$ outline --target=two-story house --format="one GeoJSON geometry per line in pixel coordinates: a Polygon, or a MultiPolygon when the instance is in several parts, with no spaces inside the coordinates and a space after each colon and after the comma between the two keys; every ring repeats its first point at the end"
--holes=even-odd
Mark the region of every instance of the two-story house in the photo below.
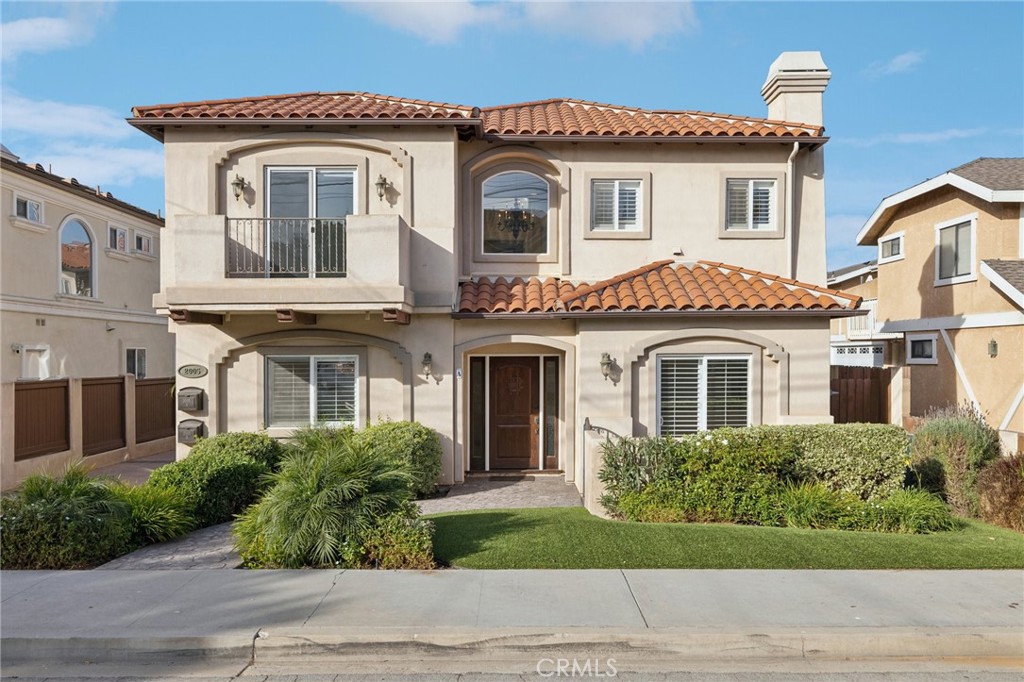
{"type": "Polygon", "coordinates": [[[889,363],[898,368],[904,416],[920,417],[933,408],[968,402],[982,411],[991,425],[1000,430],[1004,446],[1009,452],[1024,449],[1024,216],[1024,158],[980,158],[883,199],[857,236],[858,244],[878,247],[874,319],[866,333],[890,338],[889,363]]]}
{"type": "Polygon", "coordinates": [[[461,482],[468,471],[561,470],[568,481],[593,493],[598,463],[584,429],[599,426],[623,435],[676,434],[730,425],[829,421],[829,319],[856,313],[858,298],[825,289],[823,96],[830,74],[818,52],[784,53],[773,63],[763,89],[767,119],[688,111],[655,111],[562,98],[483,108],[349,92],[300,94],[136,107],[129,122],[165,144],[168,218],[157,307],[176,322],[178,364],[199,376],[188,383],[204,391],[202,403],[178,416],[206,432],[262,428],[284,438],[298,426],[317,422],[363,424],[382,417],[416,419],[443,435],[445,483],[461,482]]]}
{"type": "Polygon", "coordinates": [[[86,455],[94,465],[174,448],[170,435],[136,444],[134,425],[125,426],[125,414],[116,419],[115,409],[134,410],[115,383],[127,374],[134,380],[172,376],[174,363],[174,340],[165,317],[155,313],[151,298],[159,289],[160,240],[164,221],[157,215],[117,199],[105,191],[54,174],[39,164],[26,164],[4,147],[0,156],[0,212],[2,243],[0,282],[0,384],[2,388],[2,476],[4,489],[14,486],[27,475],[40,470],[55,470],[86,455]],[[86,395],[110,390],[118,395],[117,405],[89,403],[83,418],[82,383],[102,378],[111,380],[106,388],[86,389],[86,395]],[[94,426],[103,430],[107,416],[113,416],[107,433],[92,432],[94,426]],[[47,395],[60,396],[52,405],[47,395]]]}

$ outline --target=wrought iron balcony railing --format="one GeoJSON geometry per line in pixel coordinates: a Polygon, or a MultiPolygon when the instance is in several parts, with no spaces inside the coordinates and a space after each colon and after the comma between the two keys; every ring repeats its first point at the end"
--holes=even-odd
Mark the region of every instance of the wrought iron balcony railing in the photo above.
{"type": "Polygon", "coordinates": [[[228,218],[226,223],[225,244],[225,268],[227,277],[252,278],[287,277],[344,277],[346,273],[346,220],[337,218],[228,218]]]}

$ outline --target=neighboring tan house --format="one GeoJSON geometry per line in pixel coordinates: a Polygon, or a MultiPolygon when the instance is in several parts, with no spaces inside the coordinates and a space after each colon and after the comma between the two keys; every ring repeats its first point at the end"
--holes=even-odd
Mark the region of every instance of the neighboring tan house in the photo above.
{"type": "Polygon", "coordinates": [[[831,364],[835,366],[870,367],[880,367],[892,365],[895,361],[892,351],[893,346],[888,341],[899,336],[879,331],[875,313],[877,305],[877,260],[874,259],[828,272],[826,285],[830,288],[862,298],[860,308],[867,313],[861,316],[833,319],[831,325],[831,364]]]}
{"type": "MultiPolygon", "coordinates": [[[[122,428],[121,433],[83,434],[81,384],[99,376],[112,379],[131,374],[132,380],[173,376],[174,341],[165,318],[155,313],[151,298],[159,289],[160,238],[164,221],[157,215],[118,200],[108,193],[53,174],[39,165],[24,164],[4,146],[0,160],[0,212],[2,219],[2,274],[0,278],[0,382],[2,386],[2,485],[6,490],[29,474],[43,469],[53,471],[88,454],[91,464],[100,464],[173,448],[172,438],[136,444],[134,430],[122,428]],[[58,412],[49,411],[25,392],[22,397],[34,406],[15,412],[15,393],[60,385],[64,386],[58,412]],[[97,448],[105,441],[120,446],[95,454],[89,440],[95,436],[97,448]],[[51,427],[61,432],[50,439],[45,432],[51,427]]],[[[87,394],[117,389],[112,382],[107,388],[86,389],[87,394]]],[[[96,406],[95,402],[84,409],[113,410],[115,405],[96,406]]],[[[132,402],[133,393],[118,400],[132,402]]]]}
{"type": "Polygon", "coordinates": [[[681,111],[655,111],[564,99],[481,108],[349,92],[313,93],[136,107],[129,122],[165,144],[168,215],[157,308],[176,322],[178,372],[196,377],[184,383],[204,391],[192,409],[179,411],[183,434],[265,428],[276,437],[313,422],[364,424],[381,418],[416,419],[442,434],[444,483],[461,482],[468,471],[561,470],[593,506],[598,491],[597,426],[625,435],[677,434],[727,425],[829,422],[829,319],[854,314],[859,299],[818,287],[825,279],[822,95],[830,75],[818,53],[784,53],[771,67],[762,93],[768,105],[768,119],[681,111]]]}
{"type": "Polygon", "coordinates": [[[992,426],[1000,430],[1004,446],[1010,451],[1024,449],[1024,202],[1024,158],[980,158],[882,200],[858,235],[857,243],[879,247],[873,333],[894,336],[891,362],[907,375],[898,380],[903,389],[903,415],[918,417],[933,408],[966,402],[977,405],[992,426]]]}

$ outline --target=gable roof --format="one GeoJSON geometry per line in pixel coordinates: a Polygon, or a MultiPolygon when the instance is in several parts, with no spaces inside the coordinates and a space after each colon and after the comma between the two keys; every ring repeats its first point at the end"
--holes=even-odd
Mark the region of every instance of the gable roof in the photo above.
{"type": "Polygon", "coordinates": [[[865,274],[877,272],[877,258],[864,262],[847,266],[831,271],[827,272],[826,279],[826,283],[831,286],[865,274]]]}
{"type": "Polygon", "coordinates": [[[550,314],[556,316],[586,315],[596,313],[769,313],[810,312],[820,314],[841,315],[857,309],[861,297],[765,273],[716,262],[678,263],[672,260],[661,260],[593,284],[571,282],[557,278],[483,278],[461,283],[455,316],[550,314]]]}
{"type": "Polygon", "coordinates": [[[158,139],[162,139],[163,126],[208,123],[225,124],[280,123],[307,124],[311,122],[356,121],[360,124],[417,124],[456,125],[485,138],[547,138],[600,139],[610,137],[625,139],[666,139],[701,138],[777,141],[781,139],[824,143],[824,128],[820,126],[706,112],[650,110],[564,98],[510,104],[481,108],[473,106],[409,99],[364,92],[306,92],[291,94],[153,105],[133,107],[129,123],[158,139]]]}
{"type": "Polygon", "coordinates": [[[883,199],[857,235],[857,245],[876,245],[878,235],[902,203],[943,187],[954,187],[991,203],[1024,202],[1024,158],[997,158],[981,157],[921,183],[883,199]]]}
{"type": "Polygon", "coordinates": [[[982,261],[980,270],[983,275],[1001,292],[1018,306],[1024,309],[1024,259],[992,259],[982,261]]]}

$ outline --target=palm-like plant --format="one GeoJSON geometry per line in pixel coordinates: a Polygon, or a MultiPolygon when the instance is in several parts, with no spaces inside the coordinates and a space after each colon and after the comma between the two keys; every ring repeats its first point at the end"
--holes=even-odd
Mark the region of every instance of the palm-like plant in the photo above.
{"type": "Polygon", "coordinates": [[[305,566],[323,567],[352,562],[360,551],[362,538],[378,517],[398,510],[410,497],[410,474],[404,466],[378,457],[351,437],[351,432],[308,429],[296,437],[297,444],[282,462],[280,470],[268,476],[271,487],[260,502],[241,515],[234,530],[238,547],[243,556],[257,559],[253,563],[291,568],[305,566]]]}

